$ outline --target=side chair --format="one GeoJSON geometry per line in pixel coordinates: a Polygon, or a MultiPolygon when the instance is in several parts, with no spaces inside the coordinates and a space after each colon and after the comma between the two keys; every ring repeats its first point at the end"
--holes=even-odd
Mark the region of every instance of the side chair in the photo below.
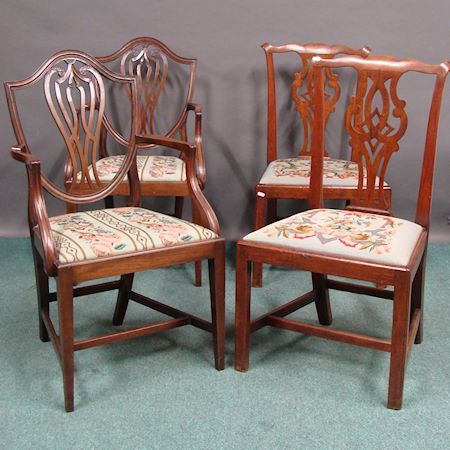
{"type": "MultiPolygon", "coordinates": [[[[362,57],[350,55],[332,59],[315,56],[312,60],[314,93],[313,102],[315,113],[312,138],[313,148],[308,210],[271,224],[249,234],[237,243],[236,270],[236,340],[235,369],[244,372],[249,368],[249,334],[267,326],[284,329],[391,353],[387,407],[391,409],[401,409],[402,405],[406,364],[414,343],[420,344],[423,334],[423,318],[424,284],[431,199],[439,118],[444,86],[450,67],[449,61],[435,66],[411,59],[399,60],[389,57],[362,57]],[[408,126],[407,102],[400,97],[398,85],[402,76],[410,71],[421,74],[434,84],[427,124],[416,211],[414,222],[390,215],[390,199],[383,185],[390,159],[397,153],[408,126]],[[355,93],[351,98],[344,118],[354,161],[358,166],[358,185],[351,202],[344,210],[323,209],[324,134],[327,112],[324,79],[326,71],[337,68],[356,71],[357,79],[355,93]],[[251,264],[257,262],[312,272],[312,290],[254,320],[250,319],[250,278],[251,264]],[[330,328],[332,317],[329,289],[369,295],[393,301],[391,338],[366,336],[358,333],[330,328]],[[314,301],[320,325],[287,318],[289,314],[314,301]],[[364,286],[354,282],[327,279],[327,275],[381,284],[394,289],[364,286]]],[[[409,129],[417,130],[421,123],[409,123],[409,129]]]]}
{"type": "MultiPolygon", "coordinates": [[[[320,43],[293,43],[277,46],[266,43],[262,45],[266,57],[268,92],[267,127],[267,166],[255,189],[254,229],[257,230],[267,224],[278,220],[277,207],[277,199],[307,199],[309,192],[312,144],[312,128],[315,116],[312,100],[313,83],[311,65],[311,59],[315,54],[327,59],[342,55],[352,55],[366,57],[371,51],[369,47],[355,49],[342,45],[331,45],[320,43]],[[280,121],[277,120],[277,94],[283,90],[281,79],[277,74],[274,55],[286,55],[291,53],[300,60],[300,70],[292,74],[292,81],[290,87],[290,96],[298,115],[301,134],[301,144],[296,156],[285,157],[289,153],[282,149],[285,156],[280,158],[277,139],[278,131],[278,122],[283,122],[284,113],[279,113],[280,121]]],[[[351,201],[357,191],[358,171],[357,165],[350,156],[349,160],[331,158],[325,148],[324,175],[324,198],[351,201]]],[[[341,96],[341,85],[338,72],[326,68],[324,82],[326,91],[325,110],[325,123],[330,118],[341,96]]],[[[262,287],[262,265],[256,262],[253,273],[253,287],[262,287]]]]}
{"type": "MultiPolygon", "coordinates": [[[[62,367],[65,405],[67,412],[74,410],[74,352],[104,344],[114,343],[185,325],[191,325],[212,333],[216,370],[224,369],[224,245],[215,213],[201,192],[196,171],[196,145],[168,137],[141,135],[138,102],[138,83],[133,76],[115,74],[92,57],[78,51],[67,50],[57,53],[45,61],[33,75],[21,81],[5,82],[6,96],[17,143],[11,150],[12,157],[25,165],[28,177],[28,214],[37,288],[40,339],[44,342],[51,340],[62,367]],[[186,187],[197,212],[197,224],[142,208],[136,158],[138,145],[162,145],[177,150],[182,154],[186,165],[186,187]],[[210,280],[211,321],[186,313],[132,290],[134,273],[208,259],[210,280]],[[64,169],[80,176],[73,177],[70,189],[59,186],[42,172],[40,161],[27,143],[15,92],[21,90],[21,98],[32,84],[42,89],[42,105],[48,109],[67,148],[68,159],[64,169]],[[118,289],[116,305],[112,321],[114,326],[122,326],[129,299],[172,317],[161,322],[115,332],[102,336],[75,339],[73,299],[77,296],[118,289]],[[110,84],[126,87],[130,96],[129,109],[130,125],[128,138],[118,132],[109,121],[107,88],[110,84]],[[95,169],[98,161],[102,127],[126,150],[117,171],[106,184],[95,169]],[[125,207],[79,211],[77,207],[105,199],[122,187],[125,178],[128,184],[129,206],[125,207]],[[72,205],[73,212],[55,216],[48,216],[43,190],[64,203],[72,205]],[[75,288],[80,283],[106,277],[121,277],[117,280],[75,288]],[[58,327],[51,321],[49,303],[57,301],[58,327]],[[57,292],[49,292],[49,276],[56,279],[57,292]]],[[[52,145],[54,152],[60,147],[55,141],[52,145]]]]}

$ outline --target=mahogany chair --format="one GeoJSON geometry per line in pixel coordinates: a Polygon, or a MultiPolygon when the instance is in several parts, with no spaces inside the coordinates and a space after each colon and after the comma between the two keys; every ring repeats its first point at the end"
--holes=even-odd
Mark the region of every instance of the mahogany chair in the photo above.
{"type": "Polygon", "coordinates": [[[28,176],[28,215],[37,286],[40,339],[45,342],[51,339],[62,366],[66,412],[74,410],[74,352],[99,345],[117,342],[189,324],[213,333],[215,366],[219,370],[224,369],[224,243],[215,214],[200,190],[196,170],[197,145],[167,137],[141,136],[137,102],[137,83],[134,77],[115,74],[99,63],[96,59],[78,51],[62,51],[49,58],[34,74],[24,80],[5,83],[6,95],[17,144],[11,151],[12,157],[25,165],[28,176]],[[140,185],[137,172],[136,153],[138,145],[163,145],[181,152],[186,164],[186,185],[196,209],[198,222],[192,223],[140,207],[140,185]],[[134,273],[146,270],[201,260],[208,259],[209,264],[212,320],[208,321],[163,304],[132,290],[134,273]],[[65,170],[81,176],[74,177],[69,190],[59,187],[41,171],[39,159],[33,154],[25,136],[15,91],[24,90],[32,85],[42,86],[45,94],[45,102],[67,147],[68,159],[65,170]],[[113,319],[113,325],[122,325],[129,299],[172,317],[168,320],[96,337],[75,340],[73,297],[118,289],[117,301],[113,319]],[[127,207],[75,212],[48,217],[43,189],[57,199],[72,204],[73,208],[101,200],[119,189],[128,173],[130,201],[127,207]],[[105,85],[125,85],[130,95],[130,135],[126,138],[113,127],[106,114],[108,101],[105,85]],[[102,125],[117,143],[125,147],[124,157],[116,173],[108,183],[104,184],[95,170],[102,125]],[[120,275],[120,280],[80,287],[74,286],[81,282],[120,275]],[[57,300],[59,321],[59,332],[50,318],[49,304],[57,300]],[[49,293],[49,277],[56,277],[57,291],[49,293]]]}
{"type": "MultiPolygon", "coordinates": [[[[139,132],[142,136],[161,135],[167,137],[177,137],[184,141],[188,141],[187,122],[190,111],[195,114],[195,128],[194,139],[197,149],[195,165],[200,188],[204,188],[206,180],[206,172],[202,144],[202,105],[192,102],[196,72],[196,59],[185,58],[178,55],[157,39],[149,37],[140,37],[132,40],[110,55],[97,57],[99,61],[114,71],[129,76],[134,75],[137,79],[138,113],[137,117],[139,132]],[[164,128],[158,127],[158,119],[164,119],[164,128]],[[174,114],[167,114],[169,109],[174,114]]],[[[161,146],[153,143],[139,145],[137,160],[138,172],[142,196],[175,197],[175,217],[182,218],[184,198],[190,195],[186,174],[185,159],[182,152],[178,152],[174,155],[160,154],[161,146]]],[[[105,138],[101,138],[99,149],[101,157],[97,163],[97,170],[101,181],[109,182],[117,171],[123,161],[123,155],[109,155],[105,138]]],[[[129,195],[129,183],[124,179],[105,200],[107,207],[114,207],[113,195],[129,195]]],[[[195,285],[201,286],[201,260],[195,263],[195,285]]],[[[68,173],[65,184],[70,185],[73,175],[68,173]]],[[[196,221],[196,211],[193,207],[193,220],[196,221]]]]}
{"type": "MultiPolygon", "coordinates": [[[[309,189],[312,143],[311,135],[314,118],[314,111],[312,107],[312,81],[311,60],[314,55],[320,55],[324,58],[333,58],[339,55],[357,55],[365,57],[371,52],[369,48],[354,49],[341,45],[329,45],[320,43],[290,44],[276,46],[266,43],[262,45],[266,56],[268,88],[267,166],[255,189],[255,202],[254,225],[255,230],[278,219],[277,214],[277,199],[308,199],[309,189]],[[302,135],[302,142],[297,156],[280,158],[277,143],[277,109],[276,92],[281,90],[280,83],[276,82],[277,78],[274,61],[274,54],[293,54],[298,57],[301,63],[300,71],[293,74],[293,80],[290,87],[290,96],[300,119],[302,135]]],[[[346,160],[331,158],[325,149],[324,176],[324,198],[351,201],[357,190],[358,173],[356,163],[351,160],[346,160]]],[[[334,111],[340,97],[341,87],[338,73],[327,68],[325,72],[325,85],[328,93],[325,102],[325,123],[334,111]]],[[[255,263],[253,275],[253,287],[262,287],[262,264],[255,263]]]]}
{"type": "MultiPolygon", "coordinates": [[[[316,56],[312,62],[315,91],[313,97],[314,108],[312,169],[309,199],[309,210],[271,224],[244,237],[237,245],[236,288],[236,343],[235,370],[246,371],[249,367],[249,336],[266,325],[383,351],[391,353],[387,407],[393,409],[401,409],[406,362],[414,343],[420,343],[422,339],[424,281],[432,187],[439,117],[444,85],[450,66],[449,62],[438,65],[429,65],[416,60],[397,60],[390,57],[368,57],[348,56],[332,59],[326,59],[316,56]],[[399,142],[407,131],[408,119],[405,101],[398,96],[398,84],[401,77],[408,72],[419,72],[435,79],[427,126],[415,221],[410,221],[390,216],[390,200],[383,186],[389,160],[399,149],[399,142]],[[327,113],[323,83],[326,69],[349,68],[357,72],[357,87],[346,111],[345,122],[354,156],[359,169],[358,188],[351,204],[344,210],[323,209],[322,173],[324,162],[324,132],[327,113]],[[328,289],[367,294],[376,297],[393,300],[392,334],[390,339],[368,336],[327,327],[333,322],[328,289]],[[312,272],[312,290],[254,320],[250,321],[250,263],[265,263],[312,272]],[[321,326],[290,319],[285,316],[314,301],[321,326]],[[393,286],[392,290],[363,286],[353,283],[328,279],[329,275],[393,286]]],[[[416,128],[419,124],[414,123],[409,126],[416,128]]]]}

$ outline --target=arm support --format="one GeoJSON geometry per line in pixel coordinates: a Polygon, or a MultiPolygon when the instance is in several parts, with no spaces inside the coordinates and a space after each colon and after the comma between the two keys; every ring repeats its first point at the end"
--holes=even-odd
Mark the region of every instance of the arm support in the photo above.
{"type": "Polygon", "coordinates": [[[187,107],[187,111],[194,111],[195,115],[195,132],[194,141],[197,147],[196,169],[199,182],[202,189],[206,182],[206,170],[203,152],[202,141],[202,105],[195,103],[188,103],[187,107]]]}
{"type": "Polygon", "coordinates": [[[16,160],[25,164],[28,178],[28,211],[31,239],[34,241],[33,233],[36,233],[42,245],[44,268],[48,275],[53,275],[56,270],[56,258],[54,245],[42,190],[41,181],[40,160],[35,156],[26,152],[25,147],[11,147],[11,156],[16,160]]]}
{"type": "Polygon", "coordinates": [[[159,145],[177,150],[183,154],[186,164],[186,170],[187,182],[193,204],[193,208],[197,208],[200,218],[200,225],[211,230],[220,236],[220,229],[217,218],[211,206],[203,194],[200,187],[196,172],[196,155],[197,149],[196,145],[183,141],[171,138],[153,135],[145,136],[136,135],[136,143],[138,146],[159,145]]]}

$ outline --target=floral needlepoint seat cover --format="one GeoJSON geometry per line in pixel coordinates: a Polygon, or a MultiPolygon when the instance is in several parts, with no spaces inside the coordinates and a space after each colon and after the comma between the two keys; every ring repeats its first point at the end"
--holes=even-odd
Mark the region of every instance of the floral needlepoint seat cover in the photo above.
{"type": "Polygon", "coordinates": [[[201,226],[176,218],[142,208],[132,207],[115,208],[74,213],[51,217],[50,224],[58,260],[61,264],[94,259],[101,257],[116,256],[188,243],[213,239],[218,237],[214,232],[201,226]]]}
{"type": "MultiPolygon", "coordinates": [[[[267,167],[259,183],[260,184],[283,185],[291,185],[308,186],[310,182],[311,164],[311,156],[300,156],[295,158],[279,159],[271,162],[267,167]]],[[[358,166],[356,162],[325,157],[323,164],[323,185],[337,187],[357,187],[358,183],[358,166]]],[[[385,182],[383,186],[388,186],[385,182]]],[[[378,179],[375,184],[378,185],[378,179]]]]}
{"type": "MultiPolygon", "coordinates": [[[[137,165],[139,180],[145,182],[177,182],[186,180],[186,173],[185,162],[180,158],[172,156],[158,155],[137,155],[137,165]]],[[[97,174],[100,181],[112,181],[117,172],[119,171],[123,163],[124,155],[117,155],[104,158],[97,161],[96,166],[97,174]]],[[[92,166],[89,166],[89,174],[91,179],[96,180],[92,166]]],[[[78,180],[81,177],[81,173],[78,173],[78,180]]]]}
{"type": "Polygon", "coordinates": [[[387,216],[342,210],[324,209],[317,209],[303,212],[271,224],[249,234],[243,240],[261,242],[278,246],[287,247],[303,252],[311,252],[331,256],[346,257],[388,265],[403,266],[408,263],[421,233],[424,229],[419,225],[413,222],[387,216]]]}

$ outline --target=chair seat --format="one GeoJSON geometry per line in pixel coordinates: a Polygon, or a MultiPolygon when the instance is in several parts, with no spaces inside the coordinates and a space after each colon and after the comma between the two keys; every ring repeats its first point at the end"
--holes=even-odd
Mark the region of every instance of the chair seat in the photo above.
{"type": "MultiPolygon", "coordinates": [[[[174,182],[186,180],[186,173],[185,162],[180,158],[172,156],[158,155],[137,155],[137,165],[139,180],[145,182],[174,182]]],[[[102,181],[112,181],[114,177],[119,170],[123,163],[124,155],[118,155],[107,157],[99,160],[96,165],[98,177],[102,181]]],[[[90,178],[95,179],[93,173],[92,166],[89,166],[90,174],[90,178]]],[[[81,172],[78,172],[78,180],[81,176],[81,172]]]]}
{"type": "Polygon", "coordinates": [[[317,209],[303,212],[271,224],[249,234],[242,239],[249,241],[261,242],[302,251],[325,255],[342,257],[404,267],[409,261],[421,233],[424,229],[416,223],[401,219],[380,215],[342,210],[326,209],[317,209]]]}
{"type": "MultiPolygon", "coordinates": [[[[309,186],[311,169],[311,156],[300,156],[294,158],[278,159],[271,162],[267,167],[259,183],[259,184],[278,185],[292,185],[309,186]]],[[[323,186],[348,187],[357,187],[358,183],[358,167],[357,163],[346,160],[334,159],[326,157],[323,164],[323,186]]],[[[383,186],[387,186],[386,182],[383,186]]]]}
{"type": "Polygon", "coordinates": [[[59,262],[64,263],[95,259],[95,258],[127,254],[188,243],[213,239],[219,237],[210,230],[183,220],[142,208],[132,207],[115,208],[74,213],[57,216],[49,218],[57,256],[59,262]]]}

